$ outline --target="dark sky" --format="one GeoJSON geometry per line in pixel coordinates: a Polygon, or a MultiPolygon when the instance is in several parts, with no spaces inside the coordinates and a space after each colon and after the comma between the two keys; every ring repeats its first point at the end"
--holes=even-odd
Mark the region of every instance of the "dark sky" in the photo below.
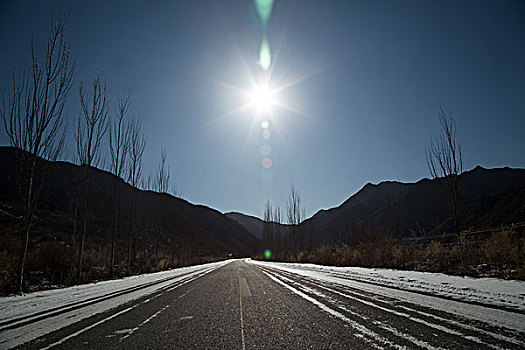
{"type": "MultiPolygon", "coordinates": [[[[0,5],[0,75],[2,88],[8,87],[13,68],[24,69],[28,64],[31,34],[40,48],[46,38],[52,13],[62,8],[71,10],[67,32],[77,67],[74,87],[69,98],[66,113],[71,126],[79,114],[78,82],[90,83],[97,72],[101,72],[107,81],[111,99],[131,89],[131,114],[140,116],[148,143],[145,155],[145,173],[151,171],[159,160],[161,147],[166,146],[174,185],[190,202],[208,205],[223,212],[235,210],[262,217],[264,202],[269,199],[283,208],[292,183],[298,188],[308,217],[321,208],[337,206],[368,182],[377,183],[384,180],[416,181],[428,175],[424,150],[441,129],[436,115],[440,107],[454,116],[463,150],[465,171],[479,165],[487,167],[525,167],[525,1],[276,1],[266,30],[272,56],[270,89],[283,88],[276,96],[282,106],[273,106],[271,116],[258,113],[252,108],[239,108],[247,103],[245,95],[264,75],[257,62],[263,31],[252,1],[45,1],[3,0],[0,5]],[[273,162],[269,169],[262,167],[263,151],[273,162]],[[260,125],[263,120],[270,122],[265,140],[260,125]]],[[[8,143],[2,128],[0,143],[8,143]]]]}

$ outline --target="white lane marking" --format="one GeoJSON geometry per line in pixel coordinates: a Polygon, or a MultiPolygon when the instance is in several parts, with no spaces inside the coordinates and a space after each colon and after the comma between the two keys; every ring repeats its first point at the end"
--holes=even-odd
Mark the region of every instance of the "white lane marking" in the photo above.
{"type": "Polygon", "coordinates": [[[252,295],[248,286],[246,278],[239,278],[239,282],[240,290],[241,297],[252,297],[252,295]]]}
{"type": "Polygon", "coordinates": [[[179,322],[192,319],[195,317],[191,315],[189,316],[184,316],[178,319],[176,322],[179,322]]]}
{"type": "MultiPolygon", "coordinates": [[[[86,327],[63,338],[41,349],[42,350],[46,350],[61,344],[66,341],[91,329],[122,314],[127,312],[148,301],[152,299],[157,296],[154,296],[148,300],[130,307],[117,313],[110,316],[91,325],[86,327]]],[[[206,273],[185,281],[169,289],[169,291],[173,290],[192,281],[198,277],[205,275],[206,273]]]]}
{"type": "Polygon", "coordinates": [[[119,342],[121,342],[130,336],[141,327],[156,317],[167,308],[169,308],[169,305],[167,305],[158,311],[156,313],[149,317],[138,325],[139,326],[132,328],[134,329],[126,330],[127,334],[119,339],[119,342]]]}
{"type": "Polygon", "coordinates": [[[239,293],[240,313],[240,318],[241,338],[241,349],[244,350],[246,349],[245,342],[244,327],[243,314],[243,310],[242,295],[240,279],[239,280],[239,293]]]}
{"type": "Polygon", "coordinates": [[[63,338],[58,341],[47,346],[43,348],[40,349],[42,350],[46,350],[58,345],[62,344],[63,342],[83,333],[88,330],[93,328],[99,325],[120,315],[132,310],[141,304],[137,304],[110,316],[91,325],[71,334],[63,338]]]}
{"type": "Polygon", "coordinates": [[[357,322],[350,319],[344,315],[302,292],[291,286],[263,270],[260,270],[265,274],[274,281],[280,284],[294,293],[298,295],[304,299],[312,303],[324,311],[342,320],[361,333],[362,334],[353,334],[358,338],[362,339],[366,341],[371,345],[377,348],[382,348],[378,345],[372,341],[376,340],[391,348],[402,349],[407,348],[394,343],[371,330],[362,325],[357,322]]]}
{"type": "MultiPolygon", "coordinates": [[[[154,314],[141,323],[136,327],[129,329],[123,330],[127,334],[119,339],[119,342],[123,342],[122,341],[130,336],[142,326],[147,323],[152,319],[156,317],[163,311],[170,306],[168,305],[167,304],[164,308],[158,311],[154,314]]],[[[193,288],[179,296],[176,300],[178,300],[186,296],[187,293],[195,289],[193,288]]],[[[180,321],[184,319],[191,319],[194,317],[192,316],[186,316],[181,318],[176,322],[180,321]]],[[[183,282],[183,284],[189,283],[191,281],[195,279],[196,278],[193,278],[183,282]]],[[[160,295],[156,295],[155,297],[159,296],[160,295]]],[[[115,333],[119,332],[120,331],[116,331],[115,333]]],[[[148,299],[147,301],[148,301],[152,299],[148,299]]],[[[161,295],[165,293],[160,294],[161,295]]]]}
{"type": "Polygon", "coordinates": [[[165,292],[169,292],[177,288],[181,285],[184,284],[186,284],[192,281],[205,275],[206,274],[200,274],[202,275],[198,275],[192,278],[188,279],[180,284],[180,285],[176,285],[172,287],[167,288],[165,291],[165,292]]]}

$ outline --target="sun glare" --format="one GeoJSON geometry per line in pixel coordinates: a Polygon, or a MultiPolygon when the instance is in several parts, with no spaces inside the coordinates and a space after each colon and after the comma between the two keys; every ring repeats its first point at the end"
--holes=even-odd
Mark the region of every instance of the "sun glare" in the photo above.
{"type": "Polygon", "coordinates": [[[252,91],[248,93],[248,97],[251,105],[255,107],[257,111],[271,111],[271,107],[276,103],[274,93],[266,84],[262,86],[256,86],[252,91]]]}

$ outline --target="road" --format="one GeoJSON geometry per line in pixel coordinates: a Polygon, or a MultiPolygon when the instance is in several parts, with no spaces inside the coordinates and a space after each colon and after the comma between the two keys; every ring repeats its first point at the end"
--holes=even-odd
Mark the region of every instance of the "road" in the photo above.
{"type": "MultiPolygon", "coordinates": [[[[182,278],[153,293],[47,334],[21,346],[25,349],[231,349],[367,349],[371,348],[480,349],[523,349],[525,345],[525,333],[501,327],[466,317],[460,313],[445,312],[421,303],[411,303],[385,294],[385,288],[376,295],[373,288],[361,289],[328,282],[241,260],[237,260],[192,278],[182,278]]],[[[513,312],[497,310],[514,317],[513,312]]]]}

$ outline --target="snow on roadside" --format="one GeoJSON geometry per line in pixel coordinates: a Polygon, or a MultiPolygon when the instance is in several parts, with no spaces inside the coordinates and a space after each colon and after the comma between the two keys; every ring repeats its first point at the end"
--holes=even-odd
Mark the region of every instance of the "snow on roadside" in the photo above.
{"type": "Polygon", "coordinates": [[[423,293],[456,300],[525,311],[525,281],[507,280],[492,278],[479,278],[452,276],[439,273],[434,273],[373,268],[324,266],[320,265],[303,263],[287,263],[265,262],[250,260],[251,263],[260,264],[290,272],[305,275],[306,272],[310,272],[363,282],[415,292],[423,293]]]}
{"type": "Polygon", "coordinates": [[[161,272],[128,277],[120,279],[87,284],[61,289],[49,290],[27,294],[0,298],[0,349],[15,347],[81,320],[106,311],[156,292],[164,288],[172,289],[174,285],[179,285],[190,278],[195,278],[201,274],[210,272],[232,261],[231,260],[179,268],[161,272]],[[50,309],[67,307],[71,304],[86,301],[93,298],[103,297],[111,293],[115,293],[140,286],[141,288],[91,304],[40,320],[33,316],[40,313],[44,314],[50,309]],[[10,329],[10,325],[19,324],[17,320],[22,318],[31,322],[10,329]],[[161,282],[156,284],[148,285],[153,282],[161,282]]]}
{"type": "Polygon", "coordinates": [[[71,303],[105,295],[109,293],[116,292],[129,288],[138,286],[167,278],[175,277],[192,272],[197,272],[215,266],[222,266],[230,261],[221,261],[218,262],[173,269],[156,273],[138,275],[127,277],[121,279],[104,281],[86,284],[60,289],[47,290],[21,295],[17,295],[6,297],[0,297],[0,322],[8,321],[11,319],[25,316],[57,307],[66,306],[71,303]]]}

